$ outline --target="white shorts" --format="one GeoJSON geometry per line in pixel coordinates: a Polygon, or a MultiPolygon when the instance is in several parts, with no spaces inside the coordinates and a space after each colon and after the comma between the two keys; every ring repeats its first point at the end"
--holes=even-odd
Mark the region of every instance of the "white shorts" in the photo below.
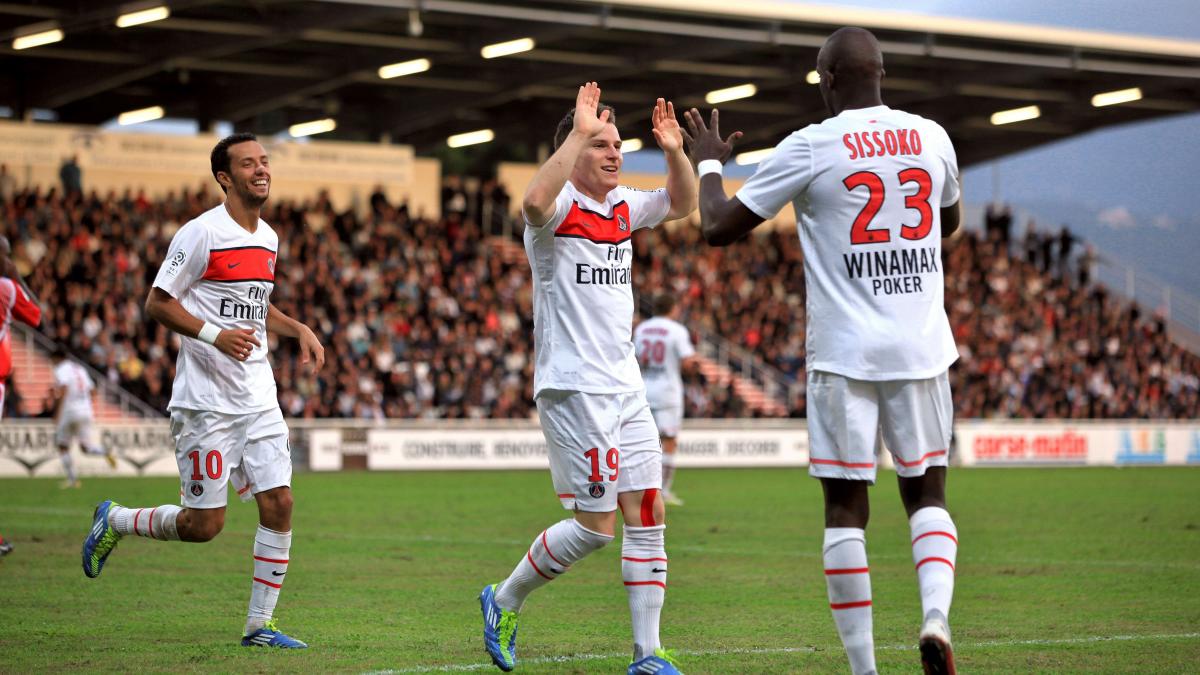
{"type": "Polygon", "coordinates": [[[660,437],[674,438],[678,436],[681,426],[683,415],[682,407],[678,406],[668,406],[664,407],[651,407],[651,412],[660,437]]]}
{"type": "Polygon", "coordinates": [[[826,372],[810,371],[807,378],[808,424],[810,455],[809,474],[815,477],[867,481],[874,484],[876,473],[876,456],[886,447],[892,454],[898,474],[903,477],[923,476],[928,466],[948,466],[953,414],[951,395],[947,372],[925,380],[869,381],[857,380],[826,372]]]}
{"type": "Polygon", "coordinates": [[[278,487],[290,486],[292,470],[288,431],[280,408],[240,415],[182,409],[172,409],[171,414],[171,432],[175,441],[177,461],[181,480],[181,503],[188,508],[219,508],[227,505],[227,482],[232,481],[240,498],[246,502],[255,494],[278,487]]]}
{"type": "Polygon", "coordinates": [[[78,440],[84,450],[96,446],[96,439],[93,416],[64,409],[59,419],[56,427],[55,436],[56,444],[60,447],[69,447],[72,441],[78,440]]]}
{"type": "Polygon", "coordinates": [[[571,391],[545,390],[536,399],[541,424],[547,443],[553,486],[564,508],[588,512],[612,512],[618,508],[617,494],[662,487],[662,455],[658,432],[643,392],[612,394],[593,394],[571,391]]]}

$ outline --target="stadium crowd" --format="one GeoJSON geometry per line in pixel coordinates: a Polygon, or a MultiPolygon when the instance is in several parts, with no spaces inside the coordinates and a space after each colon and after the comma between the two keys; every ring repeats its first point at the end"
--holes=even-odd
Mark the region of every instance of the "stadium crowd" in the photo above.
{"type": "MultiPolygon", "coordinates": [[[[280,234],[279,269],[273,303],[314,328],[326,346],[330,364],[317,375],[298,362],[294,341],[271,341],[282,407],[291,416],[380,418],[451,417],[525,418],[534,414],[531,398],[533,365],[530,278],[523,256],[487,237],[476,223],[482,213],[491,233],[511,202],[498,183],[485,182],[469,193],[460,180],[449,179],[443,192],[445,217],[436,222],[417,217],[376,191],[363,215],[336,211],[324,193],[305,201],[271,200],[263,216],[280,234]]],[[[1011,243],[991,222],[982,235],[969,231],[946,247],[947,307],[962,357],[951,373],[959,417],[1200,417],[1200,359],[1169,341],[1164,324],[1087,282],[1086,264],[1072,263],[1070,233],[1042,234],[1028,227],[1024,241],[1011,243]]],[[[142,305],[174,232],[188,220],[219,202],[219,191],[181,190],[154,201],[132,190],[120,194],[64,193],[57,190],[12,190],[0,208],[0,229],[13,240],[15,259],[44,306],[43,330],[92,366],[159,410],[169,398],[178,338],[144,316],[142,305]]],[[[802,257],[793,231],[769,231],[723,250],[706,246],[691,226],[640,232],[635,239],[635,289],[642,298],[660,290],[677,294],[692,332],[723,336],[801,383],[790,414],[804,416],[804,294],[802,257]]],[[[691,417],[732,417],[752,414],[727,384],[709,382],[693,371],[684,386],[687,412],[691,417]]]]}

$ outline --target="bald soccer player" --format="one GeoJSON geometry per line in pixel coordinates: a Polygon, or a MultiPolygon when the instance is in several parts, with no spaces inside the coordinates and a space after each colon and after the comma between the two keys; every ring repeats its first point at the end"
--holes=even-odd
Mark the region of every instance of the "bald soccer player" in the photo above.
{"type": "Polygon", "coordinates": [[[708,126],[695,108],[686,114],[693,160],[699,162],[702,234],[712,246],[732,244],[792,201],[797,215],[807,283],[807,368],[811,474],[821,481],[825,497],[824,567],[831,609],[854,674],[875,673],[871,589],[865,542],[869,510],[868,489],[876,477],[876,456],[884,444],[894,457],[902,500],[907,512],[924,617],[918,638],[925,673],[955,673],[947,618],[953,590],[958,536],[944,499],[953,410],[947,371],[958,355],[944,307],[941,240],[956,231],[960,222],[960,191],[955,151],[945,131],[935,122],[885,106],[881,100],[882,56],[876,37],[864,29],[842,28],[829,37],[817,56],[820,90],[831,117],[788,135],[733,198],[726,198],[720,173],[739,134],[721,139],[716,109],[708,126]]]}

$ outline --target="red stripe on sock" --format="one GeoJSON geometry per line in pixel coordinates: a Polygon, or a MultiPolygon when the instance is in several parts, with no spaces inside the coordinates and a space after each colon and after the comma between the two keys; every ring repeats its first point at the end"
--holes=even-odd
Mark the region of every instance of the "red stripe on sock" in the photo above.
{"type": "Polygon", "coordinates": [[[263,557],[257,556],[253,556],[254,560],[271,563],[280,564],[288,564],[289,560],[285,559],[274,559],[263,557]]]}
{"type": "Polygon", "coordinates": [[[941,531],[930,531],[922,534],[913,539],[912,542],[914,544],[921,539],[925,537],[938,535],[947,537],[954,541],[957,546],[958,542],[957,539],[952,533],[941,531]]]}
{"type": "Polygon", "coordinates": [[[257,577],[253,577],[253,581],[278,589],[281,589],[281,584],[274,583],[257,577]]]}
{"type": "Polygon", "coordinates": [[[924,559],[917,563],[916,568],[919,570],[921,566],[927,563],[932,562],[940,562],[945,564],[949,566],[954,571],[954,564],[947,559],[939,557],[929,557],[924,559]]]}
{"type": "Polygon", "coordinates": [[[529,562],[533,567],[538,574],[548,580],[553,580],[553,578],[547,575],[541,571],[533,560],[531,554],[527,551],[527,558],[529,562]]]}
{"type": "Polygon", "coordinates": [[[641,519],[643,527],[649,527],[655,525],[653,506],[659,489],[651,488],[644,491],[641,507],[641,519]]]}
{"type": "Polygon", "coordinates": [[[869,567],[864,567],[862,568],[848,568],[826,569],[824,571],[825,575],[859,574],[869,573],[869,567]]]}
{"type": "Polygon", "coordinates": [[[845,462],[837,460],[825,459],[810,457],[810,463],[821,465],[831,465],[849,468],[874,468],[874,462],[858,463],[845,462]]]}
{"type": "Polygon", "coordinates": [[[668,559],[664,557],[660,558],[641,558],[623,557],[620,559],[627,561],[644,563],[657,561],[668,562],[668,559]]]}
{"type": "Polygon", "coordinates": [[[626,586],[633,586],[654,585],[658,586],[666,590],[666,585],[664,582],[656,581],[625,581],[624,584],[626,586]]]}
{"type": "Polygon", "coordinates": [[[140,535],[140,531],[138,529],[138,525],[137,521],[141,513],[144,509],[139,509],[135,514],[133,521],[133,527],[135,535],[140,535]]]}
{"type": "Polygon", "coordinates": [[[946,450],[933,451],[926,453],[916,460],[912,462],[905,462],[897,456],[893,455],[895,462],[907,468],[914,467],[919,465],[929,458],[946,454],[946,450]]]}
{"type": "Polygon", "coordinates": [[[545,529],[540,537],[546,552],[551,558],[553,560],[565,568],[567,565],[555,557],[550,550],[547,543],[546,532],[545,529]]]}
{"type": "Polygon", "coordinates": [[[845,603],[830,603],[830,608],[834,610],[839,610],[848,609],[871,606],[873,601],[869,600],[865,600],[863,601],[845,603]]]}
{"type": "Polygon", "coordinates": [[[153,532],[153,517],[157,507],[154,507],[151,512],[149,516],[149,524],[148,522],[149,535],[152,539],[154,537],[153,532]]]}

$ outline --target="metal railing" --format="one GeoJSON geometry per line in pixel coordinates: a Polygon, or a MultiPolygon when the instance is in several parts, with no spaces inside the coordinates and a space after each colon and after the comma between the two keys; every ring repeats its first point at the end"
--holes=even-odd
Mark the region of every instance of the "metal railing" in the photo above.
{"type": "MultiPolygon", "coordinates": [[[[786,375],[783,371],[767,363],[764,359],[720,336],[701,328],[688,327],[697,338],[697,351],[717,364],[728,369],[733,375],[753,382],[771,399],[785,408],[789,408],[789,404],[802,389],[803,383],[786,375]]],[[[637,294],[638,307],[652,307],[651,301],[647,294],[637,294]]],[[[641,312],[647,319],[652,315],[648,312],[641,312]]]]}
{"type": "Polygon", "coordinates": [[[1095,258],[1092,271],[1094,279],[1114,293],[1137,304],[1149,313],[1158,313],[1165,319],[1170,337],[1176,342],[1196,354],[1200,354],[1200,300],[1193,296],[1150,274],[1137,270],[1132,266],[1104,252],[1095,258]]]}
{"type": "MultiPolygon", "coordinates": [[[[85,369],[94,381],[98,391],[107,403],[119,409],[123,415],[150,419],[166,417],[164,413],[156,409],[123,388],[110,382],[106,376],[94,367],[78,359],[73,359],[85,369]]],[[[25,341],[27,362],[23,366],[30,370],[33,366],[33,360],[39,348],[48,354],[58,346],[52,339],[38,331],[14,322],[10,328],[15,331],[14,338],[25,341]]]]}

